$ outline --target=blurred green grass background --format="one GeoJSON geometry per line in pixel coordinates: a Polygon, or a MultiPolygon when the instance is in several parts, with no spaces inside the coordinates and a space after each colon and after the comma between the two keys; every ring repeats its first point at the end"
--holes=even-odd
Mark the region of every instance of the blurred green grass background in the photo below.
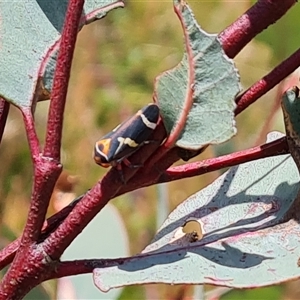
{"type": "MultiPolygon", "coordinates": [[[[113,128],[119,123],[136,112],[142,106],[152,101],[153,85],[154,79],[162,72],[175,66],[181,60],[183,49],[182,30],[172,7],[172,1],[126,1],[126,7],[109,13],[106,18],[84,27],[79,34],[74,58],[66,108],[63,135],[62,157],[65,170],[76,179],[73,184],[68,184],[68,179],[63,179],[59,190],[66,193],[72,192],[77,195],[83,193],[108,171],[96,165],[92,158],[92,152],[95,141],[113,128]]],[[[0,151],[1,166],[0,171],[0,191],[1,247],[20,234],[25,222],[28,209],[32,184],[32,169],[26,137],[20,112],[11,108],[0,151]]],[[[298,33],[300,9],[298,5],[291,9],[277,24],[273,25],[248,44],[235,59],[244,89],[250,86],[296,50],[299,45],[298,33]]],[[[263,142],[268,131],[273,130],[284,131],[281,113],[278,103],[276,87],[246,111],[237,117],[238,134],[230,142],[214,147],[209,147],[197,160],[248,148],[263,142]]],[[[124,219],[129,236],[131,255],[139,252],[150,242],[156,231],[156,214],[157,192],[155,186],[133,192],[112,201],[119,209],[124,219]]],[[[249,8],[254,1],[189,1],[200,26],[209,33],[219,33],[249,8]]],[[[149,299],[156,297],[163,299],[189,299],[194,291],[188,286],[147,285],[124,288],[121,299],[149,299]]],[[[221,172],[214,172],[200,177],[184,180],[179,184],[171,182],[168,186],[170,211],[189,196],[214,180],[221,172]]],[[[278,291],[278,287],[270,288],[267,294],[264,289],[250,291],[250,298],[243,292],[243,299],[297,299],[300,295],[292,293],[297,289],[285,286],[278,291]]],[[[36,118],[37,129],[41,142],[43,142],[49,102],[42,102],[37,105],[36,118]]],[[[238,299],[233,295],[227,294],[226,299],[238,299]]],[[[55,211],[53,204],[49,210],[49,215],[55,211]]]]}

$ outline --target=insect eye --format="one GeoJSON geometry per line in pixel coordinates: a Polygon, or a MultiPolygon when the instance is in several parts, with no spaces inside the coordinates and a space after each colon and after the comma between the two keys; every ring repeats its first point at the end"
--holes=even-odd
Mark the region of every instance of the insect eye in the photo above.
{"type": "Polygon", "coordinates": [[[103,141],[100,141],[96,143],[97,151],[96,151],[99,155],[101,151],[102,153],[103,151],[103,150],[105,147],[103,143],[101,142],[103,141]]]}
{"type": "Polygon", "coordinates": [[[95,153],[94,159],[97,164],[101,165],[102,164],[102,160],[101,157],[96,154],[95,153]]]}

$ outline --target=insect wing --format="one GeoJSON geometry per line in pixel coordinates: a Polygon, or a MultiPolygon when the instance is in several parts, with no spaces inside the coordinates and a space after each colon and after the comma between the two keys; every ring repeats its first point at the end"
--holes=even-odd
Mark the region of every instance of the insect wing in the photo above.
{"type": "Polygon", "coordinates": [[[156,127],[159,116],[159,109],[157,105],[153,104],[149,104],[136,113],[135,115],[118,126],[112,131],[104,136],[96,143],[95,150],[95,159],[97,163],[103,166],[108,166],[111,162],[121,160],[126,157],[127,157],[137,150],[149,137],[156,127]]]}
{"type": "Polygon", "coordinates": [[[114,145],[112,145],[115,151],[113,160],[119,160],[123,158],[127,157],[137,150],[146,141],[147,141],[153,131],[156,127],[158,121],[159,115],[159,110],[158,106],[154,104],[150,104],[139,111],[133,117],[126,121],[115,131],[114,140],[114,145]]]}

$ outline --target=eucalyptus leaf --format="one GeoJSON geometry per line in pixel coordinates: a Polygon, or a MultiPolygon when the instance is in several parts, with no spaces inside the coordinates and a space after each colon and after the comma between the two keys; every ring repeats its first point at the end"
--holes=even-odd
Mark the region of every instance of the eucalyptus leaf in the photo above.
{"type": "Polygon", "coordinates": [[[161,114],[168,134],[171,134],[175,126],[181,119],[182,112],[186,109],[187,103],[192,103],[185,126],[178,139],[176,145],[182,148],[195,150],[209,144],[217,144],[225,141],[231,138],[236,132],[234,117],[234,110],[236,106],[234,101],[235,97],[240,90],[239,76],[232,60],[227,57],[216,35],[209,34],[200,28],[189,6],[181,1],[174,1],[175,8],[180,12],[180,19],[186,39],[186,50],[180,63],[173,69],[165,72],[156,79],[155,90],[155,96],[161,110],[161,114]]]}
{"type": "MultiPolygon", "coordinates": [[[[0,96],[20,107],[31,107],[33,99],[32,98],[38,84],[38,89],[47,95],[51,91],[52,83],[56,61],[56,56],[66,12],[68,0],[27,0],[25,1],[0,1],[1,21],[0,33],[1,37],[0,58],[0,72],[1,77],[0,86],[0,96]],[[38,83],[39,76],[44,77],[41,83],[38,83]]],[[[119,0],[96,0],[92,1],[85,1],[84,10],[82,16],[82,21],[79,28],[80,30],[83,25],[105,16],[107,12],[114,8],[123,6],[123,2],[119,0]]]]}

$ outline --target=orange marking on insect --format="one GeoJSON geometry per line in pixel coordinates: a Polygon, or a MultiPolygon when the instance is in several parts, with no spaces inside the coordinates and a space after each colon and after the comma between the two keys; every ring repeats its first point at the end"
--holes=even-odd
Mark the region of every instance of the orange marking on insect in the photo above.
{"type": "Polygon", "coordinates": [[[95,153],[94,159],[96,163],[104,167],[109,167],[111,163],[107,163],[102,161],[102,157],[105,157],[103,158],[108,159],[107,155],[110,149],[111,141],[110,137],[109,139],[105,139],[100,141],[96,143],[95,150],[96,150],[95,153]]]}

